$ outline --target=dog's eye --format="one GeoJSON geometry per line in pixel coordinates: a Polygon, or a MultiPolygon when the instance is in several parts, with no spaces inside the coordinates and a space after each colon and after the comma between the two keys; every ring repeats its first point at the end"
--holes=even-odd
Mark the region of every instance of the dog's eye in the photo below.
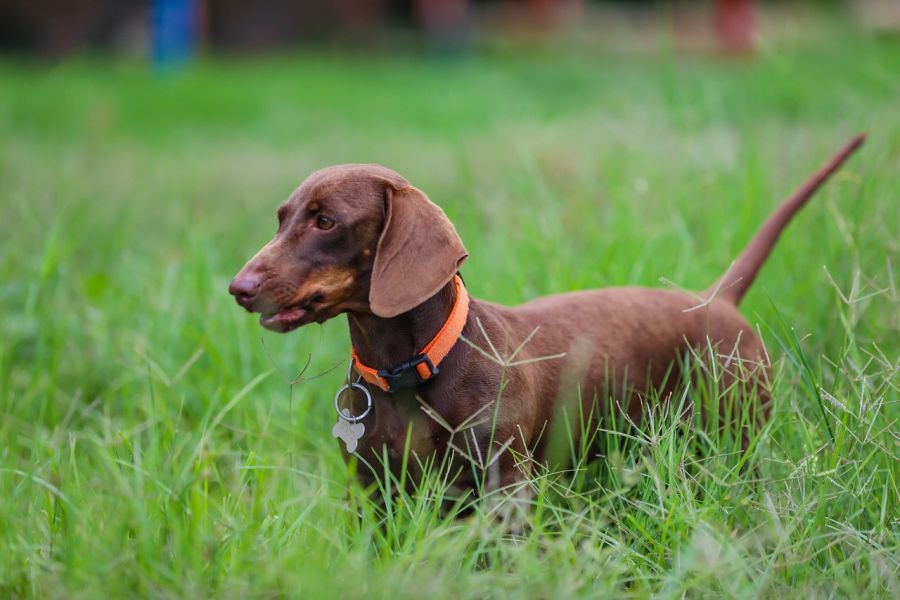
{"type": "Polygon", "coordinates": [[[319,215],[316,220],[316,227],[322,230],[329,230],[333,228],[335,224],[335,220],[323,215],[319,215]]]}

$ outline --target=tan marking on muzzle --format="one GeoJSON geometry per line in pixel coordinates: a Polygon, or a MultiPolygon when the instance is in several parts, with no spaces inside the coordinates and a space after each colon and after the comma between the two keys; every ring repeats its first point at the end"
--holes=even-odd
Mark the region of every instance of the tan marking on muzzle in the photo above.
{"type": "Polygon", "coordinates": [[[311,274],[296,287],[292,302],[298,302],[313,294],[323,294],[326,300],[340,300],[350,295],[355,283],[355,272],[344,267],[326,267],[311,274]]]}

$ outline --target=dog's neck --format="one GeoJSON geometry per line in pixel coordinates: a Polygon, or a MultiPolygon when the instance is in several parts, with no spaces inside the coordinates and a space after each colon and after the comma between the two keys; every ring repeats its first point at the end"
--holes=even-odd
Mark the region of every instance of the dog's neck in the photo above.
{"type": "Polygon", "coordinates": [[[392,318],[381,318],[371,313],[357,312],[347,312],[351,341],[360,360],[365,364],[377,369],[389,368],[413,358],[429,343],[447,320],[456,299],[455,283],[451,280],[448,284],[426,301],[407,312],[392,318]]]}

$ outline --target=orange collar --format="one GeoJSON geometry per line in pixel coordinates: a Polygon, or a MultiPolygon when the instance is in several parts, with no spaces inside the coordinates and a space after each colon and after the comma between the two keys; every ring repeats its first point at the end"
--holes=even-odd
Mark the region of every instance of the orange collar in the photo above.
{"type": "Polygon", "coordinates": [[[352,365],[362,378],[386,392],[392,393],[403,388],[412,387],[430,380],[439,373],[438,366],[456,344],[466,323],[469,305],[469,298],[465,287],[459,275],[454,275],[456,299],[447,319],[439,331],[417,356],[389,369],[375,369],[362,364],[354,348],[351,348],[352,365]]]}

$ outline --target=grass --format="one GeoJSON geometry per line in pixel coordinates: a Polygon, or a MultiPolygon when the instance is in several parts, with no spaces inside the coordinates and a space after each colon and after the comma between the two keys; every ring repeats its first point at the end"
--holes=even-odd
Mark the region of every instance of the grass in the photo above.
{"type": "MultiPolygon", "coordinates": [[[[900,591],[897,260],[900,45],[843,33],[833,39],[767,49],[756,61],[540,53],[445,62],[297,57],[243,63],[205,61],[184,72],[159,77],[134,64],[85,59],[54,66],[0,64],[0,597],[604,597],[898,597],[900,591]],[[776,364],[773,417],[741,459],[733,441],[660,409],[638,430],[613,418],[604,423],[605,458],[564,473],[537,472],[536,498],[523,533],[512,536],[494,516],[504,501],[484,502],[465,519],[443,518],[434,499],[445,492],[433,476],[415,493],[399,495],[387,515],[362,499],[330,433],[335,417],[330,403],[343,369],[295,386],[289,383],[310,356],[309,374],[322,372],[347,358],[348,338],[343,318],[280,337],[263,331],[225,293],[232,273],[274,232],[274,209],[312,169],[335,162],[382,162],[399,170],[446,208],[471,252],[463,273],[474,296],[512,304],[551,292],[619,284],[706,286],[723,270],[777,202],[851,134],[868,129],[870,142],[791,225],[742,307],[759,327],[776,364]]],[[[718,401],[715,377],[678,397],[683,402],[718,401]]]]}

